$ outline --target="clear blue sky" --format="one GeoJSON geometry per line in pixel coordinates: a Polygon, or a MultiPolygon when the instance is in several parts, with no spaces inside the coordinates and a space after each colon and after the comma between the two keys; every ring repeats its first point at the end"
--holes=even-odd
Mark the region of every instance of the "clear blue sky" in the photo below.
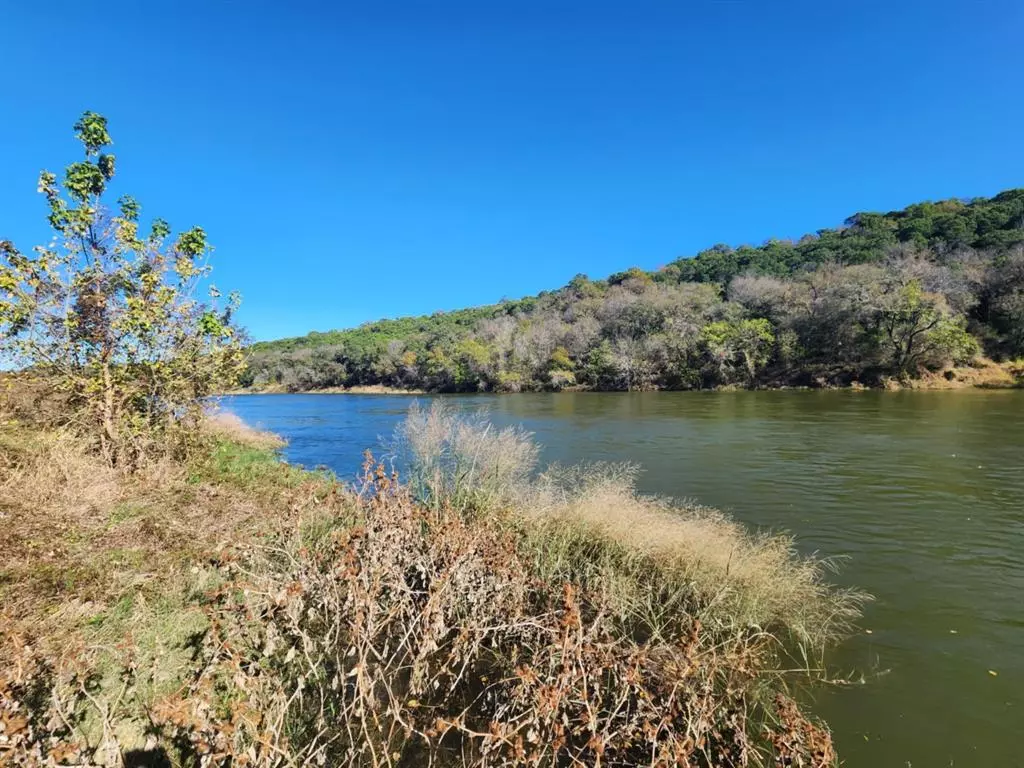
{"type": "Polygon", "coordinates": [[[559,287],[580,271],[598,278],[635,264],[650,269],[718,242],[754,243],[836,225],[857,210],[890,210],[921,199],[989,195],[1024,183],[1024,66],[1020,54],[1024,4],[1016,0],[901,2],[730,2],[539,0],[448,2],[7,2],[0,3],[0,134],[5,156],[0,182],[0,233],[25,248],[48,239],[35,177],[42,166],[58,171],[77,154],[70,127],[84,108],[107,114],[118,157],[117,193],[132,192],[148,214],[165,216],[176,228],[202,224],[217,247],[216,283],[244,293],[243,323],[260,339],[346,326],[381,317],[457,308],[559,287]]]}

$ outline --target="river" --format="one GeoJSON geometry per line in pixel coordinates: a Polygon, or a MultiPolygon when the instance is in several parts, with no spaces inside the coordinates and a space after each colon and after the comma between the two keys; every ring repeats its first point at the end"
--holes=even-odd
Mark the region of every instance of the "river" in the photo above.
{"type": "MultiPolygon", "coordinates": [[[[864,683],[818,693],[815,711],[829,721],[845,764],[855,768],[881,766],[1024,766],[1024,453],[1024,391],[897,392],[785,392],[577,393],[450,397],[459,407],[488,409],[495,424],[522,424],[537,435],[544,462],[629,461],[641,464],[640,490],[694,500],[726,510],[751,526],[792,532],[803,551],[844,558],[835,582],[859,587],[874,595],[857,634],[832,655],[830,664],[864,683]]],[[[275,431],[288,439],[287,459],[309,466],[326,465],[345,478],[354,475],[365,448],[377,448],[404,416],[414,397],[381,395],[258,395],[231,397],[225,405],[249,423],[275,431]]]]}

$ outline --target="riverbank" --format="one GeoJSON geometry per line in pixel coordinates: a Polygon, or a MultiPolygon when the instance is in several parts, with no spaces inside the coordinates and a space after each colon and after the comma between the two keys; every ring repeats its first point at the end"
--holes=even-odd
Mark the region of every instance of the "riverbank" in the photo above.
{"type": "Polygon", "coordinates": [[[547,474],[541,483],[526,482],[536,450],[523,433],[452,420],[440,410],[412,419],[403,434],[422,471],[409,478],[417,497],[369,460],[359,489],[347,489],[330,476],[298,470],[278,460],[273,436],[251,433],[236,421],[207,431],[207,442],[185,461],[163,460],[129,476],[106,467],[76,438],[6,421],[0,434],[3,572],[0,578],[0,712],[2,757],[118,764],[143,761],[270,764],[418,765],[429,757],[474,766],[484,760],[540,766],[559,756],[590,763],[599,755],[624,766],[702,759],[712,765],[769,765],[776,756],[824,767],[834,756],[826,729],[804,715],[785,694],[788,684],[819,676],[811,672],[780,673],[789,650],[811,660],[846,631],[858,599],[827,587],[820,562],[796,555],[788,539],[755,537],[719,513],[646,499],[633,492],[628,473],[547,474]]]}
{"type": "MultiPolygon", "coordinates": [[[[856,381],[843,385],[821,381],[813,386],[771,385],[760,385],[750,388],[763,391],[802,389],[807,390],[945,390],[978,388],[983,389],[1009,389],[1024,388],[1024,360],[996,362],[983,358],[970,365],[949,367],[936,371],[926,371],[916,378],[904,379],[886,377],[871,385],[866,385],[856,381]]],[[[242,388],[223,394],[227,395],[248,394],[363,394],[408,395],[435,394],[439,391],[396,388],[383,385],[370,385],[350,387],[331,387],[316,389],[291,389],[278,385],[273,386],[242,388]]],[[[566,392],[590,392],[619,391],[577,385],[557,389],[566,392]]],[[[735,391],[747,388],[733,384],[711,388],[711,391],[735,391]]],[[[494,394],[511,394],[517,391],[495,391],[494,394]]],[[[643,391],[680,391],[651,389],[643,391]]]]}
{"type": "Polygon", "coordinates": [[[1007,389],[1024,388],[1024,360],[1007,361],[998,363],[985,359],[972,366],[949,367],[940,371],[926,372],[918,378],[905,381],[887,380],[884,388],[891,389],[939,390],[978,388],[985,389],[1007,389]]]}
{"type": "Polygon", "coordinates": [[[228,396],[242,394],[294,394],[298,393],[335,394],[382,394],[405,395],[416,395],[429,394],[428,390],[420,389],[407,389],[390,387],[382,385],[364,385],[366,386],[342,387],[328,387],[312,390],[293,390],[280,386],[272,386],[257,388],[253,387],[236,389],[223,393],[223,396],[228,396]]]}

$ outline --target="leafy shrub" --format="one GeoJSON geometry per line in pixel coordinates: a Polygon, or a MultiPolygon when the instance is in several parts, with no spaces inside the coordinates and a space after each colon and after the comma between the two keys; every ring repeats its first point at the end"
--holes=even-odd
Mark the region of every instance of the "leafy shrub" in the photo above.
{"type": "Polygon", "coordinates": [[[140,229],[140,206],[131,196],[122,196],[112,212],[102,198],[114,176],[115,158],[105,150],[112,142],[105,117],[86,111],[74,127],[84,149],[84,159],[67,166],[62,186],[53,172],[42,171],[38,189],[46,197],[54,239],[47,245],[24,255],[9,241],[0,242],[0,357],[65,395],[67,406],[56,419],[91,436],[110,465],[132,466],[148,453],[195,434],[204,398],[231,386],[242,369],[241,337],[232,319],[240,299],[234,293],[223,303],[220,292],[208,282],[210,252],[204,230],[195,226],[170,241],[171,229],[163,219],[154,219],[145,235],[140,229]],[[195,298],[203,288],[209,297],[205,301],[195,298]]]}

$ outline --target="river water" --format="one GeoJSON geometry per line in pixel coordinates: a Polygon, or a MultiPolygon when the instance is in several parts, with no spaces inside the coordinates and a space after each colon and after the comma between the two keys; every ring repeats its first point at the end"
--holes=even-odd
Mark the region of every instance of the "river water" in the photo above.
{"type": "MultiPolygon", "coordinates": [[[[845,558],[835,582],[862,588],[874,595],[857,634],[831,657],[832,666],[864,682],[818,694],[815,710],[830,722],[844,763],[854,768],[881,766],[1024,766],[1024,391],[902,392],[785,392],[715,393],[573,393],[450,397],[460,408],[487,408],[495,424],[522,424],[537,435],[544,462],[629,461],[641,464],[640,490],[690,499],[726,510],[749,525],[793,533],[804,551],[845,558]]],[[[260,395],[231,397],[224,405],[249,423],[272,430],[288,439],[287,459],[309,466],[326,465],[345,478],[355,474],[365,448],[377,449],[406,413],[413,397],[381,395],[260,395]]]]}

